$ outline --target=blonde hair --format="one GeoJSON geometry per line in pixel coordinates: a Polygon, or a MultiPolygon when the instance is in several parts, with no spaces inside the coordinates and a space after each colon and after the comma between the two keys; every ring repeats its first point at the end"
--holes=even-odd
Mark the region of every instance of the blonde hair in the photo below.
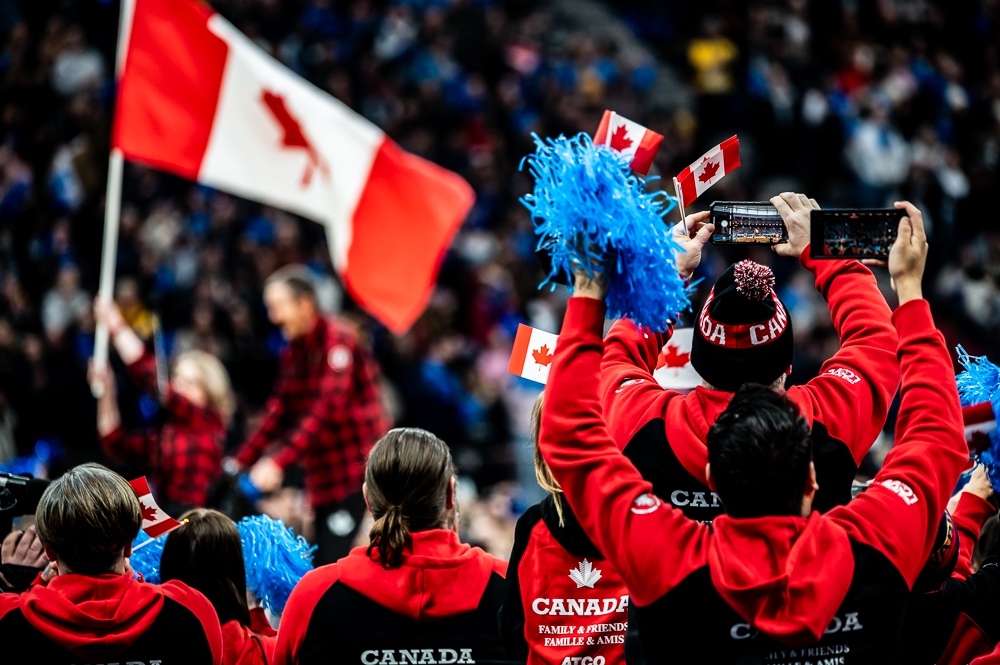
{"type": "Polygon", "coordinates": [[[564,519],[562,501],[562,491],[561,487],[554,477],[549,467],[542,456],[539,445],[542,408],[544,400],[544,391],[537,397],[532,409],[531,420],[529,427],[529,434],[533,444],[535,473],[538,484],[552,496],[559,520],[559,526],[564,526],[564,519]]]}
{"type": "Polygon", "coordinates": [[[221,361],[216,356],[200,350],[192,350],[183,353],[175,360],[174,367],[184,361],[190,361],[198,368],[202,385],[207,395],[208,405],[219,413],[225,425],[228,425],[235,409],[235,401],[228,373],[221,361]]]}

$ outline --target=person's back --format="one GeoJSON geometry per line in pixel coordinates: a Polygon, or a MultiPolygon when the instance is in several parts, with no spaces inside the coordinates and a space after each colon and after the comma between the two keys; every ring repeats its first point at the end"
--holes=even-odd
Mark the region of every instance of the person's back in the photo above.
{"type": "Polygon", "coordinates": [[[347,557],[307,574],[291,594],[282,617],[275,655],[277,664],[345,662],[368,664],[389,663],[418,665],[515,662],[504,654],[497,631],[497,613],[503,601],[506,563],[458,541],[453,463],[445,443],[421,429],[397,429],[389,432],[376,444],[369,457],[365,479],[365,495],[375,519],[369,548],[355,548],[347,557]]]}
{"type": "Polygon", "coordinates": [[[136,580],[126,562],[142,519],[139,503],[127,481],[97,464],[87,464],[74,468],[52,483],[45,491],[37,509],[37,529],[48,556],[55,563],[59,573],[45,584],[34,586],[19,596],[0,595],[0,644],[15,645],[33,662],[51,664],[151,662],[220,665],[222,654],[221,632],[215,611],[205,597],[178,581],[153,586],[136,580]]]}
{"type": "Polygon", "coordinates": [[[903,384],[896,443],[869,489],[848,504],[822,514],[811,510],[817,487],[807,420],[789,399],[764,386],[744,386],[709,432],[706,477],[727,510],[709,526],[692,520],[657,497],[607,433],[592,378],[600,371],[604,309],[601,285],[579,274],[550,373],[540,444],[546,460],[588,535],[624,578],[639,617],[639,633],[646,662],[675,662],[682,653],[687,659],[727,664],[829,662],[852,665],[894,662],[909,591],[926,561],[949,495],[968,459],[950,358],[941,333],[936,330],[919,286],[927,249],[918,211],[908,204],[889,266],[902,304],[893,317],[898,334],[903,384]]]}
{"type": "Polygon", "coordinates": [[[592,665],[622,665],[625,661],[625,635],[628,624],[628,592],[621,577],[610,565],[587,536],[562,496],[561,490],[541,456],[538,441],[543,395],[534,404],[530,429],[535,449],[535,471],[538,482],[549,494],[542,502],[528,508],[518,521],[507,574],[507,594],[499,616],[501,637],[508,654],[526,658],[529,665],[562,662],[567,658],[592,665]]]}
{"type": "MultiPolygon", "coordinates": [[[[775,278],[768,267],[744,260],[722,273],[695,322],[692,341],[691,363],[705,383],[686,395],[661,388],[652,376],[668,336],[638,329],[631,320],[618,321],[612,326],[606,341],[599,386],[605,419],[618,446],[653,486],[654,493],[695,520],[710,521],[724,510],[704,477],[707,433],[742,384],[749,382],[769,385],[781,393],[793,359],[792,320],[773,287],[775,278]]],[[[799,260],[814,276],[816,289],[828,300],[832,321],[842,343],[839,352],[824,363],[818,376],[804,385],[789,387],[787,394],[810,424],[820,490],[814,506],[822,512],[850,501],[852,482],[860,463],[882,429],[899,380],[899,367],[895,355],[897,340],[887,305],[870,270],[854,260],[824,261],[809,258],[809,210],[819,207],[802,195],[786,194],[772,198],[788,228],[788,243],[774,246],[777,253],[799,260]]],[[[691,271],[698,261],[687,258],[709,238],[703,231],[689,241],[682,274],[691,271]]],[[[697,228],[697,214],[688,217],[691,228],[697,228]]]]}

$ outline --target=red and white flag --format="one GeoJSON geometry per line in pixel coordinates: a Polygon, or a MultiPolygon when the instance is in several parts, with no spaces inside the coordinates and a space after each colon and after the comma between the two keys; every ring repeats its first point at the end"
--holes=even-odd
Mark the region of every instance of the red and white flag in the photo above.
{"type": "Polygon", "coordinates": [[[546,384],[557,341],[558,335],[537,329],[523,324],[519,324],[508,368],[508,372],[539,383],[546,384]]]}
{"type": "Polygon", "coordinates": [[[152,496],[145,476],[128,482],[140,501],[142,512],[142,521],[141,528],[150,538],[154,539],[176,528],[180,527],[182,523],[166,514],[163,510],[159,508],[152,496]]]}
{"type": "Polygon", "coordinates": [[[966,436],[970,449],[977,451],[985,450],[990,448],[990,435],[997,431],[997,422],[991,402],[984,402],[967,407],[962,410],[966,436]]]}
{"type": "Polygon", "coordinates": [[[675,328],[667,344],[661,350],[654,376],[658,384],[664,388],[684,392],[689,392],[702,383],[702,378],[694,369],[690,361],[692,344],[693,328],[675,328]]]}
{"type": "Polygon", "coordinates": [[[733,170],[740,166],[739,141],[737,136],[733,136],[705,153],[701,158],[678,174],[676,181],[680,188],[678,193],[682,195],[683,203],[685,207],[694,202],[699,196],[733,170]]]}
{"type": "Polygon", "coordinates": [[[124,156],[234,194],[297,213],[325,225],[333,263],[355,300],[395,332],[405,331],[421,313],[429,297],[443,254],[474,202],[473,189],[459,176],[400,148],[376,126],[279,63],[208,6],[195,0],[126,0],[119,58],[124,58],[118,87],[112,143],[124,156]]]}
{"type": "Polygon", "coordinates": [[[631,169],[639,174],[646,175],[651,167],[654,158],[664,137],[659,134],[623,117],[610,110],[606,110],[594,136],[594,145],[607,145],[623,154],[632,156],[631,169]]]}

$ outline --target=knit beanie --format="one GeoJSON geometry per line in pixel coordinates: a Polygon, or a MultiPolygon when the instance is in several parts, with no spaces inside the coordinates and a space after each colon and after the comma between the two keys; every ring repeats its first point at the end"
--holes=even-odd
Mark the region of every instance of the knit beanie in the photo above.
{"type": "Polygon", "coordinates": [[[748,259],[731,266],[720,276],[699,315],[692,339],[691,363],[700,376],[717,389],[734,392],[745,383],[771,384],[789,369],[793,356],[793,341],[792,324],[786,309],[774,291],[775,277],[769,268],[748,259]]]}

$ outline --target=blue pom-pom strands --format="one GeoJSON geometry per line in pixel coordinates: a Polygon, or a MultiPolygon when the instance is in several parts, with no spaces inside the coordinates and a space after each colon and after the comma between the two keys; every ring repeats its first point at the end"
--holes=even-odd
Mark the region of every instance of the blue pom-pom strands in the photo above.
{"type": "Polygon", "coordinates": [[[553,267],[540,287],[561,275],[567,276],[571,285],[573,273],[581,267],[605,275],[609,288],[607,300],[609,318],[630,318],[640,326],[663,332],[690,304],[689,291],[677,271],[674,251],[679,249],[662,217],[676,207],[676,200],[664,191],[646,192],[644,181],[632,174],[629,168],[629,158],[605,146],[595,146],[588,135],[582,133],[572,138],[541,139],[534,134],[536,151],[522,160],[536,181],[533,192],[520,200],[531,214],[539,240],[538,248],[549,252],[553,267]]]}
{"type": "Polygon", "coordinates": [[[166,538],[165,536],[151,540],[141,529],[132,544],[133,551],[129,560],[133,571],[141,574],[144,581],[154,584],[160,584],[160,562],[166,538]]]}
{"type": "MultiPolygon", "coordinates": [[[[273,614],[281,614],[292,590],[302,577],[313,568],[312,561],[316,546],[310,546],[302,536],[298,536],[281,521],[262,515],[244,518],[236,525],[240,535],[246,575],[247,586],[259,603],[273,614]]],[[[130,561],[133,570],[141,574],[146,583],[161,584],[160,563],[164,546],[168,536],[163,536],[145,544],[151,539],[141,530],[133,543],[133,552],[130,561]]]]}
{"type": "Polygon", "coordinates": [[[310,546],[302,536],[298,536],[281,521],[262,515],[242,518],[237,525],[241,538],[248,587],[260,603],[273,614],[281,614],[292,590],[302,577],[313,568],[312,562],[315,546],[310,546]]]}
{"type": "MultiPolygon", "coordinates": [[[[983,356],[976,357],[968,354],[960,344],[956,349],[959,362],[965,370],[956,377],[962,407],[967,407],[986,402],[991,404],[995,418],[1000,419],[1000,368],[983,356]]],[[[979,459],[987,468],[992,484],[996,487],[1000,486],[1000,432],[994,430],[989,435],[990,447],[981,453],[979,459]]]]}

